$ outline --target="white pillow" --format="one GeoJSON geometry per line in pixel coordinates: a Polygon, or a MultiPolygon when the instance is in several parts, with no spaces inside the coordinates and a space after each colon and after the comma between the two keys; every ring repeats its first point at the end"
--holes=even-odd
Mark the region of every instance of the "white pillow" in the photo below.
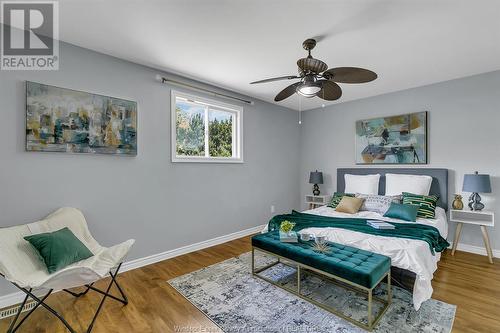
{"type": "Polygon", "coordinates": [[[360,175],[344,174],[345,184],[345,188],[344,193],[350,193],[354,194],[358,193],[363,194],[378,194],[378,190],[379,184],[380,174],[364,175],[360,175]]]}
{"type": "Polygon", "coordinates": [[[388,173],[386,175],[386,183],[385,196],[401,195],[403,192],[407,192],[419,195],[429,195],[430,190],[432,181],[432,177],[423,175],[394,174],[388,173]]]}

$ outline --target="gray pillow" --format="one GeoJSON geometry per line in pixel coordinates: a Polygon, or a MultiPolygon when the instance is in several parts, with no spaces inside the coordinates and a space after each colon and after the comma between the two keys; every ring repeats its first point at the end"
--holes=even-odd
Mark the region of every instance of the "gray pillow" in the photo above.
{"type": "Polygon", "coordinates": [[[392,203],[401,203],[401,195],[393,196],[371,195],[365,194],[361,194],[357,193],[355,197],[364,199],[363,203],[359,210],[362,211],[371,211],[376,212],[382,215],[386,213],[392,203]]]}

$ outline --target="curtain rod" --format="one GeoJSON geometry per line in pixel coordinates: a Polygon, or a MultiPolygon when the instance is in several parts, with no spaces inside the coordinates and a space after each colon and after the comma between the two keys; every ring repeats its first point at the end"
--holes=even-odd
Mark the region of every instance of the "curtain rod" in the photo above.
{"type": "Polygon", "coordinates": [[[207,93],[213,96],[220,97],[237,101],[245,103],[250,105],[254,105],[254,101],[247,100],[237,97],[220,93],[204,88],[178,81],[159,75],[158,76],[157,74],[156,79],[162,83],[168,83],[180,86],[185,87],[207,93]]]}

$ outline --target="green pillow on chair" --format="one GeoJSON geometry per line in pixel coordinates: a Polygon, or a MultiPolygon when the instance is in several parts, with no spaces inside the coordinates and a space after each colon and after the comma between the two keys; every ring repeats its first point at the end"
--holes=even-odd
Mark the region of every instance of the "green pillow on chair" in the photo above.
{"type": "Polygon", "coordinates": [[[66,227],[55,232],[47,233],[37,234],[24,237],[38,252],[44,261],[48,271],[51,274],[76,262],[92,257],[93,253],[66,227]]]}
{"type": "Polygon", "coordinates": [[[416,222],[417,213],[419,208],[419,206],[409,204],[405,204],[391,203],[390,207],[384,215],[386,217],[394,218],[399,219],[406,221],[416,222]]]}

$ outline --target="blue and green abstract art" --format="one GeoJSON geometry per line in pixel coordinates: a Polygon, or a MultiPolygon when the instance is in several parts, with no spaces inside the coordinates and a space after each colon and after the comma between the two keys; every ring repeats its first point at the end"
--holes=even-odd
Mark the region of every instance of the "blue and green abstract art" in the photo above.
{"type": "Polygon", "coordinates": [[[31,151],[127,155],[137,156],[137,102],[62,88],[33,82],[26,82],[27,95],[26,106],[26,150],[31,151]]]}
{"type": "Polygon", "coordinates": [[[379,118],[364,120],[356,121],[356,164],[427,164],[427,112],[418,112],[409,114],[379,118]]]}

